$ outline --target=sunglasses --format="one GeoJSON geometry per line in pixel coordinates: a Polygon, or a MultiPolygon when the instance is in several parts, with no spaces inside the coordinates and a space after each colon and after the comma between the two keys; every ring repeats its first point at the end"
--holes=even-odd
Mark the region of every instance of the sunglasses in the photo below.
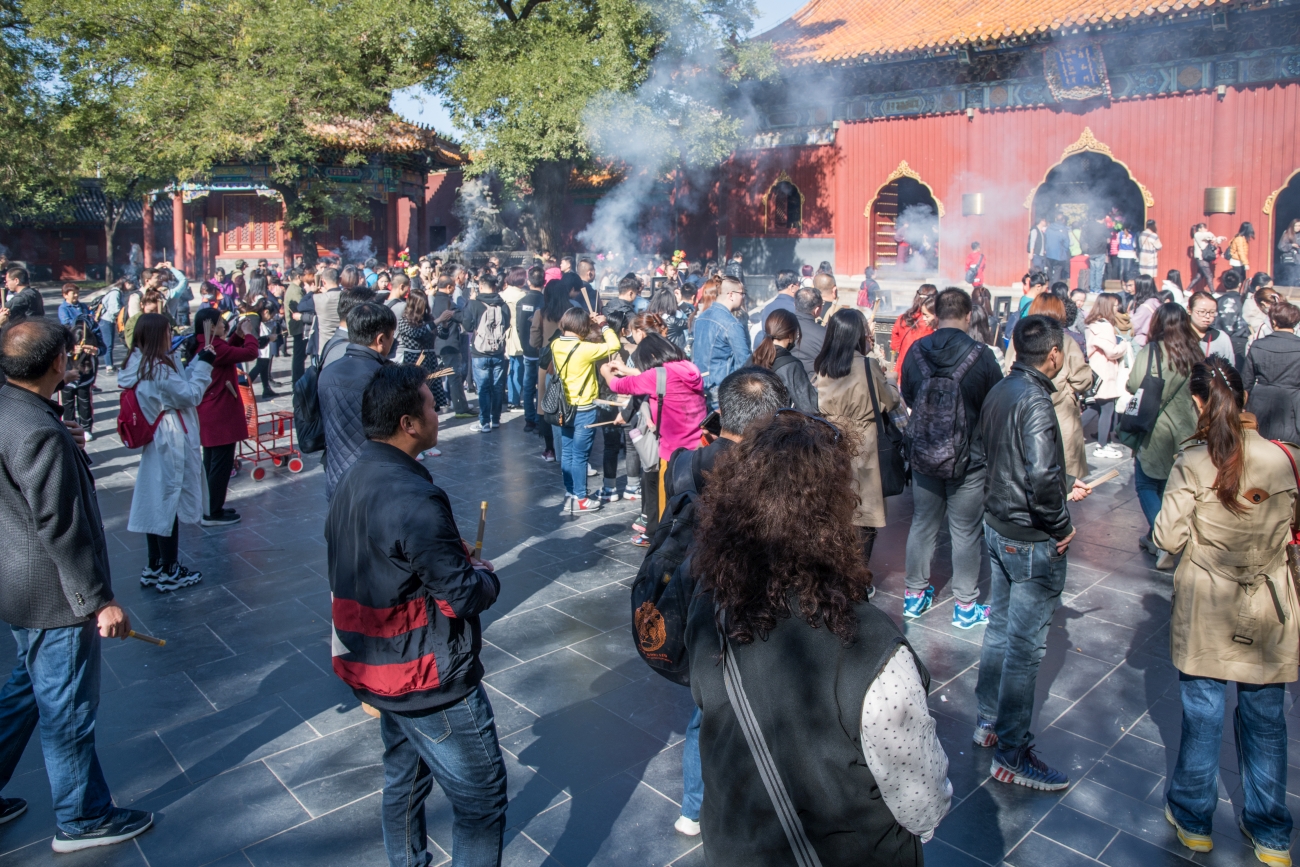
{"type": "Polygon", "coordinates": [[[841,432],[837,426],[825,418],[820,416],[808,414],[793,408],[781,408],[776,411],[775,415],[786,413],[797,415],[804,418],[819,422],[825,425],[832,431],[835,443],[839,443],[841,436],[841,432]]]}

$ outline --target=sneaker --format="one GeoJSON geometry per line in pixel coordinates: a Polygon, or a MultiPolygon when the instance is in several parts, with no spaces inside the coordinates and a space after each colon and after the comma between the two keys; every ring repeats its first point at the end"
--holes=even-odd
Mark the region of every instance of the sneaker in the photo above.
{"type": "Polygon", "coordinates": [[[1288,850],[1274,849],[1262,846],[1245,827],[1244,823],[1239,817],[1238,826],[1242,834],[1253,847],[1257,860],[1271,867],[1291,867],[1292,861],[1288,850]]]}
{"type": "Polygon", "coordinates": [[[635,546],[644,548],[649,547],[651,540],[645,533],[639,533],[631,539],[631,543],[635,546]]]}
{"type": "Polygon", "coordinates": [[[1139,547],[1145,552],[1154,556],[1159,556],[1160,551],[1157,547],[1149,534],[1139,537],[1139,547]]]}
{"type": "Polygon", "coordinates": [[[981,718],[977,718],[977,724],[973,736],[973,742],[977,747],[986,748],[996,746],[998,741],[994,726],[994,722],[981,718]]]}
{"type": "Polygon", "coordinates": [[[1187,848],[1193,851],[1202,853],[1211,851],[1213,847],[1213,841],[1209,835],[1195,834],[1184,829],[1176,820],[1172,813],[1170,806],[1166,803],[1164,813],[1166,819],[1175,829],[1178,840],[1187,848]]]}
{"type": "Polygon", "coordinates": [[[587,469],[587,477],[590,478],[595,477],[599,475],[601,471],[589,466],[587,469]]]}
{"type": "Polygon", "coordinates": [[[443,454],[440,450],[435,447],[426,450],[422,453],[422,457],[439,457],[443,454]]]}
{"type": "Polygon", "coordinates": [[[997,748],[990,770],[991,775],[1000,782],[1016,784],[1043,791],[1059,791],[1068,787],[1069,781],[1065,775],[1051,768],[1034,754],[1031,743],[1017,750],[1004,750],[997,748]]]}
{"type": "Polygon", "coordinates": [[[598,499],[589,497],[585,498],[575,499],[572,506],[572,511],[576,513],[591,512],[599,511],[601,507],[601,503],[598,499]]]}
{"type": "Polygon", "coordinates": [[[641,491],[640,487],[627,487],[623,493],[623,499],[630,501],[639,501],[642,497],[641,491]]]}
{"type": "Polygon", "coordinates": [[[169,592],[199,583],[202,579],[201,572],[190,570],[179,563],[174,566],[170,572],[160,576],[156,584],[156,589],[160,592],[169,592]]]}
{"type": "Polygon", "coordinates": [[[1155,566],[1156,569],[1166,571],[1175,569],[1175,562],[1174,555],[1162,549],[1159,549],[1155,566]]]}
{"type": "Polygon", "coordinates": [[[1,825],[16,819],[26,812],[28,805],[26,801],[22,799],[8,799],[0,798],[0,825],[1,825]]]}
{"type": "Polygon", "coordinates": [[[873,600],[876,593],[876,587],[872,584],[868,584],[867,597],[868,601],[873,600]]]}
{"type": "Polygon", "coordinates": [[[542,459],[546,462],[556,462],[556,456],[554,450],[550,449],[546,449],[542,454],[542,459]]]}
{"type": "Polygon", "coordinates": [[[520,412],[524,411],[522,405],[516,404],[507,404],[504,408],[505,411],[511,413],[520,412]]]}
{"type": "Polygon", "coordinates": [[[619,501],[622,496],[617,488],[603,487],[597,495],[602,503],[619,501]]]}
{"type": "Polygon", "coordinates": [[[492,429],[490,424],[486,425],[479,423],[475,423],[469,426],[469,430],[473,432],[488,432],[492,429]]]}
{"type": "Polygon", "coordinates": [[[647,518],[645,514],[642,514],[632,523],[631,528],[637,533],[645,533],[646,531],[647,518]]]}
{"type": "Polygon", "coordinates": [[[467,411],[463,412],[456,412],[453,417],[457,419],[463,419],[476,418],[478,417],[477,413],[467,411]]]}
{"type": "Polygon", "coordinates": [[[931,608],[933,602],[934,590],[933,586],[929,586],[923,591],[905,591],[904,602],[904,618],[916,618],[931,608]]]}
{"type": "Polygon", "coordinates": [[[239,513],[227,507],[223,507],[221,511],[223,515],[237,519],[240,517],[239,513]]]}
{"type": "Polygon", "coordinates": [[[536,422],[525,421],[524,433],[529,434],[534,433],[538,430],[536,422]]]}
{"type": "Polygon", "coordinates": [[[701,832],[701,827],[699,822],[688,818],[682,814],[675,822],[674,828],[677,832],[687,836],[698,836],[701,832]]]}
{"type": "Polygon", "coordinates": [[[490,429],[499,429],[501,425],[499,421],[494,421],[490,423],[490,429]]]}
{"type": "Polygon", "coordinates": [[[142,586],[154,586],[164,574],[163,570],[159,567],[147,566],[141,572],[140,582],[142,586]]]}
{"type": "Polygon", "coordinates": [[[228,512],[223,509],[219,514],[214,516],[204,515],[200,521],[200,525],[205,527],[222,526],[238,523],[242,518],[236,513],[228,512]]]}
{"type": "Polygon", "coordinates": [[[960,629],[969,629],[979,625],[987,623],[990,609],[989,605],[980,605],[975,603],[965,606],[959,603],[954,603],[952,622],[953,626],[960,629]]]}
{"type": "Polygon", "coordinates": [[[59,830],[52,840],[52,849],[58,853],[68,853],[94,847],[116,844],[136,837],[153,825],[153,814],[144,811],[113,808],[106,822],[98,828],[84,833],[75,835],[59,830]]]}

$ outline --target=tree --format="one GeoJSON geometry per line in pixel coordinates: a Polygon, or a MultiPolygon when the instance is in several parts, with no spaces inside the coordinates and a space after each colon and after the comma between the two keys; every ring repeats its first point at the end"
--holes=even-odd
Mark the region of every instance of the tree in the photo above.
{"type": "MultiPolygon", "coordinates": [[[[635,94],[659,68],[676,70],[682,83],[698,75],[725,82],[735,91],[747,75],[765,74],[765,49],[739,40],[749,30],[755,8],[753,0],[673,0],[653,5],[633,0],[452,0],[432,7],[421,21],[415,51],[431,72],[425,84],[447,100],[457,125],[468,132],[467,148],[475,155],[470,173],[497,172],[509,190],[531,194],[539,235],[533,242],[551,249],[559,249],[563,199],[572,168],[589,169],[602,149],[598,126],[602,100],[635,94]]],[[[666,96],[659,103],[671,110],[654,118],[656,127],[691,122],[700,105],[666,96]]],[[[726,109],[726,102],[708,107],[716,142],[712,152],[729,152],[735,144],[734,126],[713,115],[726,109]]]]}

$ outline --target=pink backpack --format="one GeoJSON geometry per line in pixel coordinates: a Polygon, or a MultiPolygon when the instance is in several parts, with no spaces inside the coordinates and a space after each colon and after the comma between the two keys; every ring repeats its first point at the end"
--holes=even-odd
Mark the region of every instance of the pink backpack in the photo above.
{"type": "Polygon", "coordinates": [[[122,390],[120,395],[119,414],[117,420],[117,432],[123,444],[128,448],[135,449],[142,448],[153,441],[156,429],[162,418],[162,412],[152,424],[148,422],[138,402],[135,387],[122,390]]]}

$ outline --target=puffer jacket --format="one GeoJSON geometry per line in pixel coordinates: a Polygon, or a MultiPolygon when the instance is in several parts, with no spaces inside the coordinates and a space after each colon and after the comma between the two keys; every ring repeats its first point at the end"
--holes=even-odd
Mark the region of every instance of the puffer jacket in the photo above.
{"type": "Polygon", "coordinates": [[[1055,388],[1045,374],[1023,363],[1016,362],[1006,377],[993,387],[984,401],[981,419],[981,432],[986,451],[987,471],[985,490],[986,521],[1001,535],[1023,541],[1043,541],[1066,538],[1073,530],[1067,504],[1068,491],[1063,441],[1052,399],[1055,388]]]}
{"type": "Polygon", "coordinates": [[[318,391],[321,414],[324,422],[326,447],[323,461],[326,475],[327,497],[331,497],[343,474],[356,460],[362,446],[366,441],[361,414],[363,392],[376,371],[389,361],[374,350],[357,344],[349,344],[342,358],[322,370],[319,377],[318,391]]]}

